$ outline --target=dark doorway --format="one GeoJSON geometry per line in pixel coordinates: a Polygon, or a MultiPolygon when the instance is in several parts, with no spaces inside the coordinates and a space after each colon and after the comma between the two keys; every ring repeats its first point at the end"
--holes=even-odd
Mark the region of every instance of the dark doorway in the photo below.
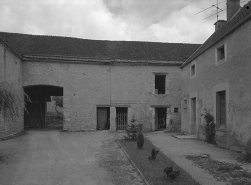
{"type": "MultiPolygon", "coordinates": [[[[24,127],[27,128],[40,128],[47,127],[48,123],[46,117],[47,113],[46,106],[47,101],[50,101],[52,95],[53,96],[63,96],[63,89],[62,87],[43,85],[38,85],[36,86],[28,86],[24,88],[25,93],[29,96],[27,97],[29,98],[25,97],[26,105],[26,109],[24,115],[24,127]]],[[[63,127],[63,123],[62,126],[60,127],[63,127]]]]}
{"type": "Polygon", "coordinates": [[[155,130],[161,130],[166,129],[166,110],[168,109],[164,108],[156,108],[155,111],[156,109],[155,114],[156,112],[155,119],[155,130]]]}
{"type": "Polygon", "coordinates": [[[226,91],[221,91],[216,93],[216,123],[218,127],[222,126],[226,126],[226,91]]]}
{"type": "Polygon", "coordinates": [[[97,130],[101,130],[110,129],[110,108],[108,107],[97,107],[97,130]]]}
{"type": "Polygon", "coordinates": [[[197,118],[196,112],[196,108],[197,110],[196,105],[196,98],[191,98],[191,134],[195,134],[196,132],[196,116],[197,118]]]}
{"type": "Polygon", "coordinates": [[[116,126],[117,130],[125,130],[127,125],[127,121],[128,117],[127,119],[128,108],[126,107],[117,107],[116,110],[116,126]]]}

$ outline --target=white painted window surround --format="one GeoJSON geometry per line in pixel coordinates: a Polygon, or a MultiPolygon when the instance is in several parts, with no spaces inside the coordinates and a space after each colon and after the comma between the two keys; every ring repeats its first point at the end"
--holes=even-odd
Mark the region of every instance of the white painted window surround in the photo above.
{"type": "Polygon", "coordinates": [[[222,64],[226,62],[227,60],[227,47],[226,43],[221,45],[217,47],[216,46],[215,53],[215,65],[217,66],[222,64]]]}

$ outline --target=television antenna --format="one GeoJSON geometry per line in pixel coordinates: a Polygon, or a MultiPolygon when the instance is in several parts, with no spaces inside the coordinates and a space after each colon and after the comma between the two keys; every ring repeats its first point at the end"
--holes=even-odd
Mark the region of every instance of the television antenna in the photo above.
{"type": "MultiPolygon", "coordinates": [[[[219,8],[219,4],[221,4],[227,1],[228,0],[226,0],[219,2],[218,1],[220,0],[217,0],[217,3],[212,5],[209,7],[201,11],[196,13],[195,15],[196,15],[205,11],[209,9],[214,7],[215,8],[217,9],[217,12],[209,16],[204,18],[203,20],[204,20],[215,15],[217,15],[217,22],[219,19],[219,13],[221,13],[221,12],[226,10],[226,8],[224,9],[219,8]]],[[[242,0],[240,3],[247,1],[248,0],[242,0]]]]}
{"type": "MultiPolygon", "coordinates": [[[[226,2],[226,0],[224,1],[219,2],[219,0],[217,0],[217,3],[212,5],[209,7],[195,14],[196,15],[205,11],[211,8],[216,8],[217,10],[217,14],[216,12],[217,16],[217,22],[219,18],[219,14],[221,11],[225,11],[223,9],[219,8],[219,4],[221,4],[225,2],[226,2]]],[[[214,15],[216,14],[214,14],[210,16],[209,17],[210,17],[214,15]]],[[[207,17],[203,19],[203,20],[207,18],[209,18],[207,17]]]]}

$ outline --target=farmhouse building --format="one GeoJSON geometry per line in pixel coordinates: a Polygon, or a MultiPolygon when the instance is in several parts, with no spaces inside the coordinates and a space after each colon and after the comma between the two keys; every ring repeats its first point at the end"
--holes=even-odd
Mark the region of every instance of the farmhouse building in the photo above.
{"type": "Polygon", "coordinates": [[[240,5],[240,0],[227,0],[227,21],[218,21],[216,24],[216,30],[194,54],[189,57],[181,67],[181,85],[182,89],[181,96],[182,99],[181,104],[182,105],[181,126],[183,131],[204,138],[204,119],[202,115],[205,110],[212,114],[216,123],[216,141],[219,145],[230,148],[235,150],[244,151],[246,146],[251,142],[251,116],[250,112],[251,108],[251,82],[250,84],[251,75],[251,1],[241,8],[240,5]]]}
{"type": "Polygon", "coordinates": [[[18,96],[22,96],[22,87],[32,102],[27,102],[25,114],[22,107],[19,107],[19,118],[14,121],[4,119],[3,115],[0,115],[0,137],[4,137],[21,131],[25,126],[30,127],[41,127],[46,126],[46,102],[50,96],[63,96],[63,113],[64,117],[63,130],[76,131],[98,129],[109,129],[113,131],[121,129],[125,129],[126,124],[134,117],[138,123],[142,123],[144,131],[164,129],[171,127],[171,125],[180,125],[181,80],[180,73],[180,65],[201,45],[195,44],[163,43],[147,42],[90,40],[65,37],[47,36],[0,32],[0,83],[7,82],[18,92],[18,96]]]}

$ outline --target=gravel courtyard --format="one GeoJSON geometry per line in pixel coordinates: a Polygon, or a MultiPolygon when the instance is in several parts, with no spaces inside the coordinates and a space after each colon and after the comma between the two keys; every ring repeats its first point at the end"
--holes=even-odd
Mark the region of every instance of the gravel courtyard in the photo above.
{"type": "Polygon", "coordinates": [[[114,135],[108,131],[82,132],[61,132],[57,130],[40,129],[42,130],[33,130],[27,131],[24,135],[7,140],[0,141],[0,185],[74,185],[110,185],[114,184],[125,185],[144,184],[142,180],[115,141],[114,135]]]}

